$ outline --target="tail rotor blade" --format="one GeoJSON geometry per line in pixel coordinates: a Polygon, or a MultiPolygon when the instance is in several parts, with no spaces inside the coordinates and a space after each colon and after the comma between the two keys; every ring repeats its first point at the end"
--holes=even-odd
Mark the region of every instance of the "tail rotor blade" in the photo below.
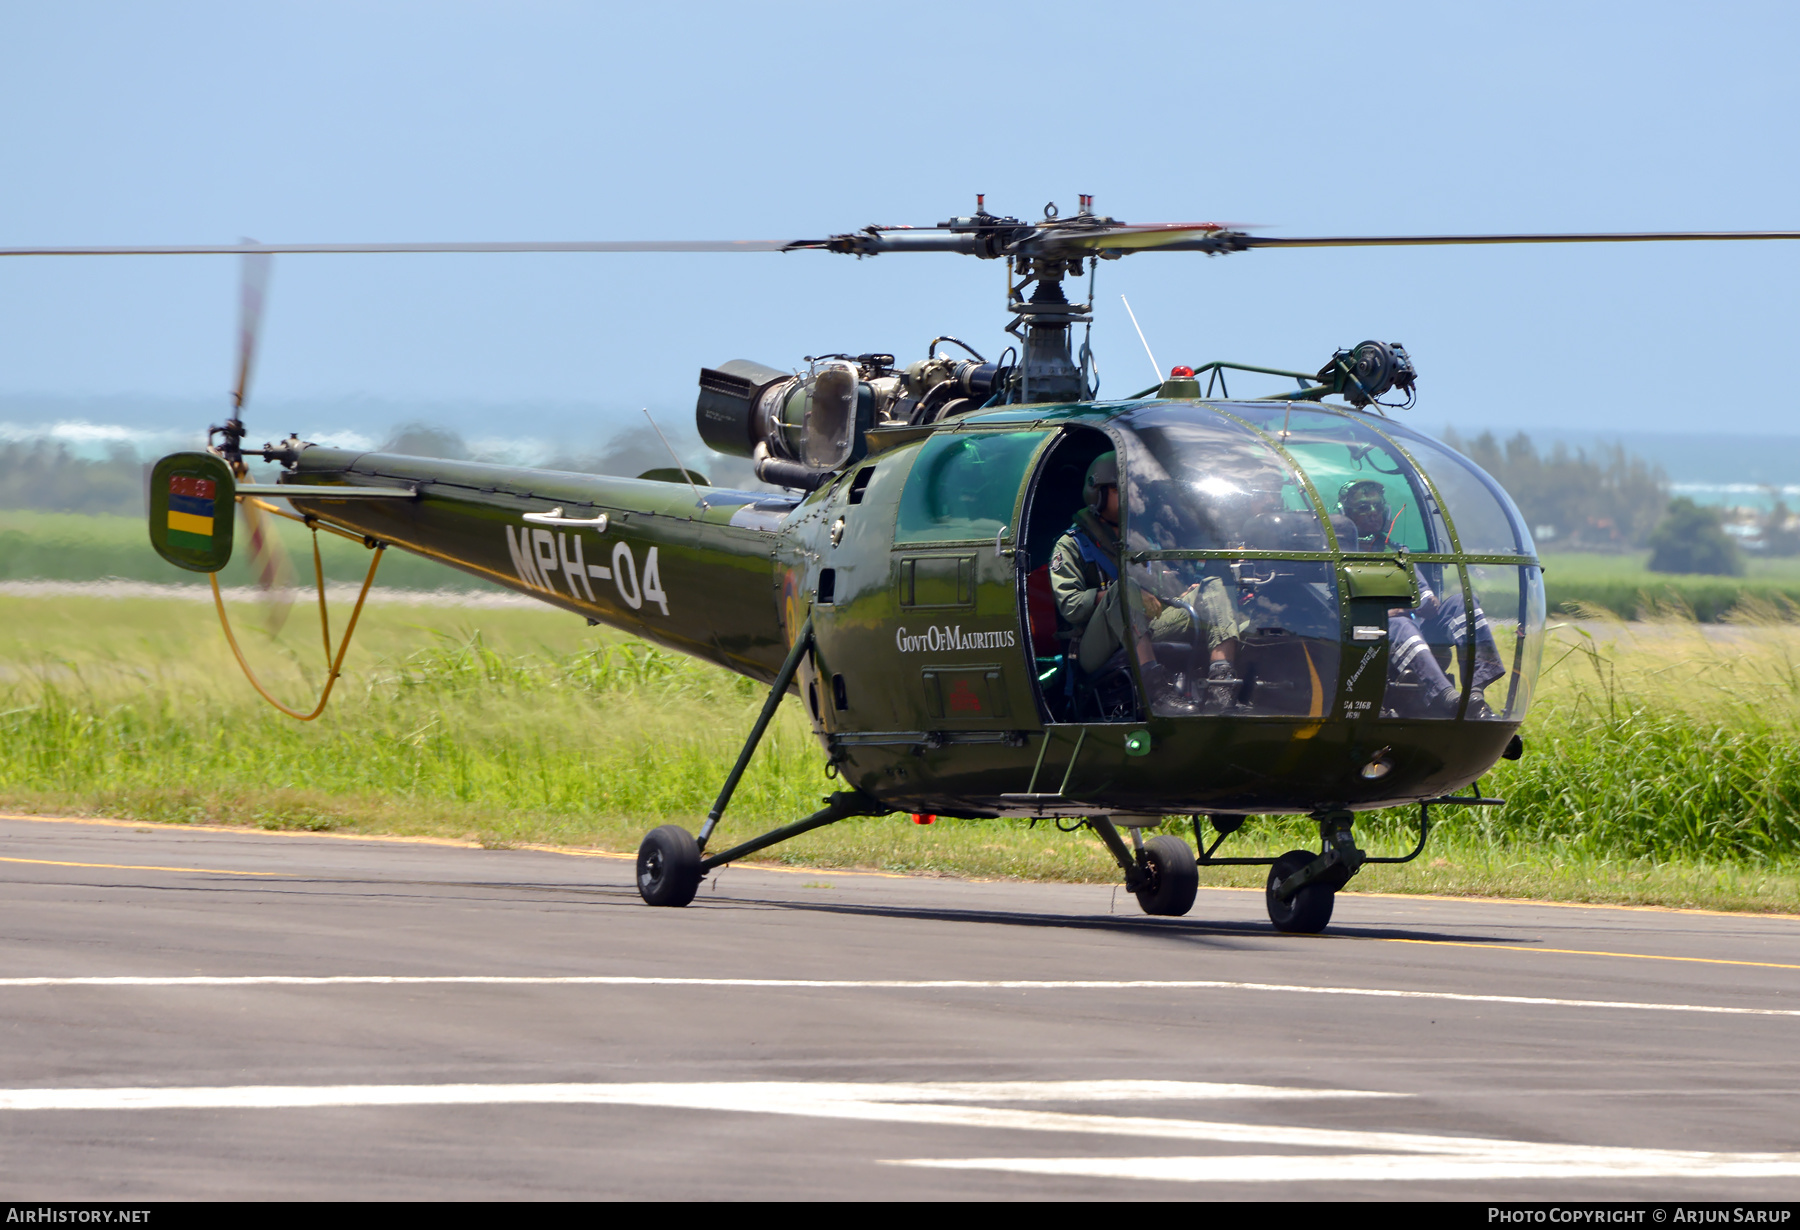
{"type": "MultiPolygon", "coordinates": [[[[250,543],[250,561],[256,587],[261,591],[266,610],[266,628],[270,635],[278,634],[286,619],[294,599],[294,570],[286,548],[277,534],[275,519],[265,514],[252,500],[241,505],[250,543]]],[[[243,436],[242,415],[249,393],[260,336],[261,325],[272,268],[272,256],[266,252],[254,251],[242,254],[240,295],[238,360],[231,417],[237,438],[243,436]]]]}
{"type": "Polygon", "coordinates": [[[239,419],[248,394],[258,343],[263,312],[272,266],[272,256],[265,252],[247,252],[242,256],[239,328],[239,357],[236,382],[233,391],[233,415],[239,419]]]}
{"type": "Polygon", "coordinates": [[[241,507],[250,545],[250,562],[255,582],[265,606],[266,631],[272,636],[278,633],[284,624],[295,599],[295,572],[287,550],[277,533],[276,519],[266,514],[252,501],[247,500],[241,507]]]}

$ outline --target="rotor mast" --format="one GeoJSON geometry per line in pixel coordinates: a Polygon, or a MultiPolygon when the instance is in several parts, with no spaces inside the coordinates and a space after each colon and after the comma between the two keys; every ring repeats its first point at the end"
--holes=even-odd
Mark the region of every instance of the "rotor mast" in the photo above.
{"type": "Polygon", "coordinates": [[[1072,263],[1058,259],[1020,257],[1014,267],[1021,276],[1016,284],[1009,275],[1009,309],[1016,317],[1006,331],[1022,338],[1023,355],[1013,382],[1013,400],[1023,403],[1077,401],[1090,399],[1094,391],[1087,371],[1092,352],[1085,338],[1079,365],[1072,354],[1071,335],[1074,324],[1092,325],[1091,302],[1070,303],[1062,284],[1070,273],[1078,274],[1082,262],[1079,257],[1072,263]],[[1023,289],[1036,283],[1029,300],[1022,299],[1023,289]]]}
{"type": "Polygon", "coordinates": [[[1008,310],[1014,318],[1005,330],[1020,340],[1021,353],[1004,394],[1007,403],[1078,402],[1092,397],[1095,391],[1093,355],[1085,335],[1077,355],[1073,342],[1073,328],[1092,324],[1092,277],[1100,258],[1117,254],[1095,249],[1091,241],[1117,224],[1114,219],[1093,214],[1093,195],[1081,195],[1078,214],[1063,219],[1054,203],[1046,204],[1043,221],[1035,224],[989,213],[980,193],[975,214],[951,218],[930,230],[877,226],[819,241],[797,241],[792,248],[815,248],[862,257],[888,252],[945,251],[1007,261],[1008,310]],[[1086,300],[1072,303],[1062,283],[1081,274],[1085,263],[1090,279],[1086,300]]]}
{"type": "MultiPolygon", "coordinates": [[[[1093,276],[1098,267],[1099,256],[1023,255],[1009,257],[1008,308],[1015,318],[1006,330],[1021,340],[1023,351],[1011,388],[1012,400],[1022,404],[1090,400],[1096,391],[1092,353],[1087,332],[1091,328],[1093,276]],[[1065,279],[1080,275],[1085,260],[1089,267],[1087,302],[1071,303],[1064,288],[1065,279]],[[1075,355],[1072,342],[1074,325],[1085,327],[1079,358],[1075,355]],[[1027,286],[1033,288],[1029,300],[1023,296],[1027,286]]],[[[1078,216],[1069,222],[1074,225],[1108,225],[1112,219],[1096,218],[1092,211],[1092,195],[1081,195],[1078,216]]],[[[1045,206],[1045,221],[1058,220],[1054,203],[1045,206]]]]}

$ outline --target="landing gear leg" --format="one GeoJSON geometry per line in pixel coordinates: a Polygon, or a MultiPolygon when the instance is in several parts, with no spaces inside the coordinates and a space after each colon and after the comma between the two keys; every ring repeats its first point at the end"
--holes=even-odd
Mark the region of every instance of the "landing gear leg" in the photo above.
{"type": "Polygon", "coordinates": [[[650,905],[683,906],[691,902],[704,875],[714,869],[798,835],[850,817],[886,815],[893,809],[858,790],[836,792],[825,800],[826,806],[805,818],[769,832],[717,854],[704,856],[696,838],[678,825],[664,825],[652,831],[641,845],[638,857],[638,884],[641,897],[650,905]]]}
{"type": "MultiPolygon", "coordinates": [[[[705,873],[721,863],[830,820],[817,820],[825,811],[778,832],[770,840],[760,839],[722,857],[702,861],[703,852],[799,666],[812,641],[812,620],[809,614],[772,685],[762,709],[697,838],[678,826],[665,824],[649,833],[641,844],[637,861],[637,877],[640,894],[649,905],[681,907],[691,902],[705,873]]],[[[834,812],[830,819],[842,818],[834,812]]]]}
{"type": "Polygon", "coordinates": [[[1125,886],[1136,896],[1144,913],[1161,916],[1182,916],[1192,909],[1198,890],[1198,865],[1194,853],[1180,837],[1164,834],[1143,842],[1135,826],[1131,832],[1136,855],[1127,847],[1111,819],[1104,816],[1088,817],[1088,825],[1098,834],[1125,874],[1125,886]]]}
{"type": "Polygon", "coordinates": [[[1289,851],[1271,866],[1265,893],[1269,916],[1276,929],[1285,933],[1316,934],[1323,930],[1332,916],[1336,892],[1343,887],[1367,859],[1367,854],[1356,846],[1352,833],[1353,815],[1345,810],[1314,814],[1320,829],[1323,852],[1317,855],[1301,850],[1289,851]]]}

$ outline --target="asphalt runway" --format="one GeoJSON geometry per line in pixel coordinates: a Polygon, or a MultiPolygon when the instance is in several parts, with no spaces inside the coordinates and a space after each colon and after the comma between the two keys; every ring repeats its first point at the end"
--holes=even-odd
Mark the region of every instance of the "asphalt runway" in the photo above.
{"type": "Polygon", "coordinates": [[[1147,919],[1121,889],[741,868],[716,875],[685,911],[644,907],[626,859],[386,841],[0,818],[0,1142],[0,1195],[14,1201],[245,1198],[1677,1199],[1792,1200],[1800,1195],[1800,919],[1343,894],[1325,936],[1278,937],[1256,892],[1205,889],[1187,919],[1147,919]]]}

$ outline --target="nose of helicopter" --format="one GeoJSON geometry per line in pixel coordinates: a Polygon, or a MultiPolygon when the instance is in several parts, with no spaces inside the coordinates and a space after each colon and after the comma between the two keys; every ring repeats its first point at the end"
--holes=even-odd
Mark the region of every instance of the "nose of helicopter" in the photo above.
{"type": "Polygon", "coordinates": [[[1391,719],[1364,723],[1240,718],[1225,713],[1154,717],[1139,725],[1104,724],[1048,728],[1036,753],[1038,785],[1056,792],[1034,794],[1038,799],[1081,800],[1123,810],[1159,814],[1206,813],[1305,814],[1332,808],[1365,811],[1440,798],[1471,785],[1511,750],[1519,724],[1484,720],[1443,721],[1391,719]]]}

